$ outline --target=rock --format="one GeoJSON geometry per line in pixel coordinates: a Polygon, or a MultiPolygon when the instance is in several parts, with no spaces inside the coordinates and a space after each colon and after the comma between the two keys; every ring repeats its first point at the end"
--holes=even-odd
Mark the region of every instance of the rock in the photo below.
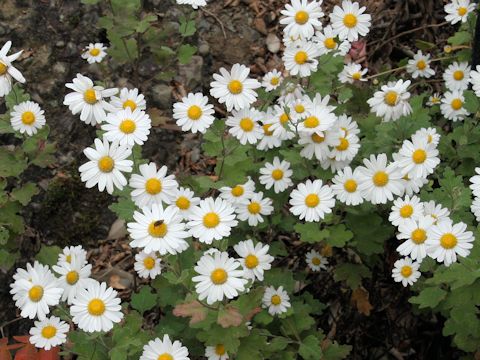
{"type": "Polygon", "coordinates": [[[210,47],[208,43],[201,43],[199,46],[198,51],[200,55],[205,55],[209,54],[210,50],[210,47]]]}
{"type": "Polygon", "coordinates": [[[152,96],[153,102],[157,104],[159,108],[164,109],[168,109],[170,110],[172,106],[172,90],[170,86],[169,85],[161,84],[157,84],[159,85],[155,85],[152,89],[152,96]]]}
{"type": "Polygon", "coordinates": [[[266,38],[266,43],[268,50],[272,53],[276,53],[280,50],[281,42],[279,38],[273,33],[270,33],[266,38]]]}
{"type": "Polygon", "coordinates": [[[57,62],[53,67],[52,69],[55,75],[59,76],[63,76],[66,74],[67,70],[67,64],[63,62],[57,62]]]}
{"type": "Polygon", "coordinates": [[[203,58],[200,56],[193,56],[190,62],[184,65],[180,65],[177,77],[179,82],[181,83],[189,89],[194,89],[201,85],[202,76],[203,58]]]}

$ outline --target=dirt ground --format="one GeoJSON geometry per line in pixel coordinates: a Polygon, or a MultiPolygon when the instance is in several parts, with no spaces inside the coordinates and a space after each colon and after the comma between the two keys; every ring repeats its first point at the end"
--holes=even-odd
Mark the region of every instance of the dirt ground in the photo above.
{"type": "MultiPolygon", "coordinates": [[[[104,241],[116,217],[107,209],[112,200],[109,195],[86,189],[79,179],[77,168],[84,160],[82,150],[94,141],[95,129],[84,124],[62,104],[66,89],[64,85],[80,73],[116,86],[138,87],[146,97],[148,107],[155,107],[168,119],[178,84],[183,84],[187,91],[207,91],[211,76],[220,66],[230,66],[237,62],[252,66],[253,74],[259,76],[271,69],[281,67],[281,52],[270,52],[266,44],[281,38],[281,29],[278,24],[280,10],[286,0],[210,0],[206,11],[199,11],[199,32],[194,36],[201,53],[189,65],[179,68],[175,81],[166,84],[151,77],[158,69],[154,61],[148,57],[140,59],[138,83],[133,83],[130,67],[117,67],[106,79],[100,67],[86,63],[80,56],[80,50],[90,42],[107,42],[104,31],[95,27],[102,8],[83,6],[76,0],[0,0],[0,44],[12,39],[14,49],[26,49],[18,65],[27,80],[27,90],[46,112],[47,121],[52,131],[50,140],[57,143],[57,163],[45,170],[35,169],[27,174],[28,179],[38,182],[43,189],[24,213],[29,231],[19,240],[22,254],[19,265],[31,260],[42,244],[63,246],[80,244],[91,250],[97,268],[113,265],[115,261],[121,262],[124,256],[115,256],[129,251],[125,241],[104,241]]],[[[414,314],[407,300],[411,294],[390,281],[390,268],[378,269],[370,281],[365,283],[373,308],[368,316],[359,313],[350,302],[350,294],[334,282],[330,274],[320,275],[312,290],[322,302],[330,303],[329,310],[320,319],[319,325],[338,342],[353,345],[351,359],[457,359],[461,354],[449,345],[449,339],[442,337],[443,319],[427,314],[414,314]]],[[[440,0],[363,0],[373,18],[373,28],[364,45],[363,61],[371,73],[377,72],[383,63],[394,67],[397,61],[416,52],[413,38],[429,41],[442,47],[451,30],[447,27],[433,28],[427,25],[444,22],[443,5],[440,0]],[[414,33],[401,33],[418,28],[414,33]]],[[[170,118],[166,124],[156,127],[144,149],[144,156],[178,173],[205,171],[212,164],[199,153],[199,137],[179,132],[170,118]]],[[[11,273],[0,275],[0,325],[15,319],[15,308],[6,286],[11,280],[11,273]]],[[[145,8],[162,15],[163,22],[177,16],[171,0],[144,0],[145,8]]],[[[27,319],[4,326],[3,330],[7,336],[26,333],[30,325],[27,319]]],[[[325,0],[325,12],[340,0],[325,0]]],[[[122,270],[131,270],[132,261],[122,261],[122,270]]],[[[387,248],[385,252],[387,257],[395,251],[387,248]]],[[[4,111],[4,105],[0,105],[0,114],[4,111]]]]}

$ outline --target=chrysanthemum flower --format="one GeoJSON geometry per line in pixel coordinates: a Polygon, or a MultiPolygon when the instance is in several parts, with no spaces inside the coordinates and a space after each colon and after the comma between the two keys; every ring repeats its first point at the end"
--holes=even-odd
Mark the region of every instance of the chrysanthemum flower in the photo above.
{"type": "Polygon", "coordinates": [[[106,52],[107,48],[103,43],[90,43],[84,50],[84,51],[81,56],[83,59],[87,60],[88,64],[100,63],[107,54],[106,52]]]}
{"type": "MultiPolygon", "coordinates": [[[[171,342],[169,335],[165,334],[162,339],[157,338],[148,342],[148,344],[143,347],[143,351],[141,356],[139,360],[187,360],[191,359],[188,357],[189,353],[187,348],[179,341],[171,342]]],[[[182,1],[199,1],[197,0],[177,0],[177,2],[182,1]]]]}
{"type": "Polygon", "coordinates": [[[223,344],[218,344],[214,346],[207,346],[205,350],[205,357],[209,360],[225,360],[229,359],[228,353],[226,352],[225,347],[223,344]]]}
{"type": "Polygon", "coordinates": [[[21,134],[25,133],[30,136],[36,134],[46,123],[45,119],[44,112],[37,103],[30,101],[25,101],[14,106],[10,114],[10,120],[12,127],[15,131],[19,131],[21,134]]]}
{"type": "Polygon", "coordinates": [[[219,197],[235,205],[239,203],[244,200],[250,199],[253,195],[255,190],[255,183],[249,177],[246,182],[242,184],[238,184],[232,187],[225,186],[219,189],[220,193],[219,197]]]}
{"type": "Polygon", "coordinates": [[[363,82],[368,80],[363,76],[369,71],[366,67],[364,70],[360,64],[353,63],[349,63],[344,65],[344,67],[340,73],[338,74],[338,78],[341,83],[347,83],[352,84],[358,81],[359,81],[363,82]]]}
{"type": "Polygon", "coordinates": [[[465,23],[467,20],[469,14],[474,11],[476,6],[475,2],[471,2],[470,0],[453,0],[444,6],[444,9],[447,14],[445,20],[449,22],[453,25],[459,22],[465,23]]]}
{"type": "Polygon", "coordinates": [[[471,205],[471,211],[474,215],[476,218],[477,222],[480,222],[480,199],[479,197],[475,197],[471,205]]]}
{"type": "Polygon", "coordinates": [[[314,99],[306,101],[306,108],[309,114],[304,120],[298,123],[298,132],[303,133],[311,134],[315,133],[321,136],[324,136],[323,132],[332,128],[336,121],[337,117],[334,112],[335,108],[336,107],[328,105],[330,98],[328,95],[322,98],[320,94],[317,93],[314,99]]]}
{"type": "Polygon", "coordinates": [[[283,32],[288,36],[295,37],[300,36],[304,39],[309,39],[314,35],[315,29],[322,29],[322,24],[320,19],[324,14],[321,8],[322,0],[318,1],[315,0],[310,2],[306,0],[292,0],[290,4],[285,4],[285,9],[280,12],[286,17],[280,19],[280,24],[286,25],[283,32]]]}
{"type": "Polygon", "coordinates": [[[19,58],[23,51],[23,50],[16,53],[8,56],[7,54],[11,47],[12,43],[11,41],[7,41],[0,50],[0,98],[9,94],[12,88],[12,78],[21,83],[25,83],[26,81],[22,74],[11,64],[19,58]]]}
{"type": "Polygon", "coordinates": [[[127,145],[132,147],[136,144],[141,145],[147,140],[150,133],[151,125],[151,121],[149,115],[138,109],[132,111],[129,106],[126,109],[117,111],[118,112],[108,114],[105,120],[106,123],[100,127],[105,131],[103,138],[111,142],[117,140],[122,145],[127,145]]]}
{"type": "Polygon", "coordinates": [[[419,77],[424,78],[429,78],[435,74],[435,72],[430,66],[430,54],[424,55],[420,49],[414,56],[413,59],[408,60],[407,71],[413,76],[411,77],[415,79],[419,77]]]}
{"type": "Polygon", "coordinates": [[[271,124],[266,123],[262,125],[262,130],[263,134],[261,138],[256,147],[258,150],[265,151],[269,149],[277,148],[281,146],[282,142],[280,138],[275,136],[272,130],[271,131],[272,124],[271,124]]]}
{"type": "Polygon", "coordinates": [[[277,101],[280,103],[288,104],[297,99],[303,98],[305,90],[303,88],[301,84],[289,83],[287,83],[282,90],[280,96],[277,101]]]}
{"type": "Polygon", "coordinates": [[[74,260],[76,264],[81,264],[81,266],[83,266],[87,264],[87,252],[83,249],[81,245],[76,245],[78,246],[68,246],[63,249],[62,253],[59,254],[57,265],[61,265],[62,262],[72,263],[74,260]]]}
{"type": "Polygon", "coordinates": [[[367,102],[371,108],[371,112],[375,112],[377,116],[382,118],[385,122],[398,120],[402,116],[409,115],[412,111],[410,104],[408,102],[410,94],[407,90],[410,84],[410,80],[405,81],[399,80],[396,82],[390,82],[386,85],[382,86],[380,91],[375,92],[373,97],[367,100],[367,102]]]}
{"type": "Polygon", "coordinates": [[[215,119],[213,115],[214,113],[213,105],[208,103],[208,98],[199,92],[194,94],[190,93],[185,97],[182,98],[182,102],[178,102],[173,105],[173,117],[176,121],[177,125],[181,127],[182,131],[186,131],[205,133],[207,129],[211,126],[215,119]]]}
{"type": "Polygon", "coordinates": [[[426,104],[429,106],[440,105],[441,103],[441,97],[440,93],[434,93],[434,94],[430,96],[426,104]]]}
{"type": "Polygon", "coordinates": [[[413,261],[408,257],[395,261],[394,267],[392,271],[392,276],[395,282],[401,282],[404,287],[408,285],[412,285],[417,281],[421,274],[418,270],[421,265],[417,262],[413,261]]]}
{"type": "Polygon", "coordinates": [[[399,225],[399,232],[396,237],[400,240],[406,239],[401,245],[399,245],[396,250],[403,256],[410,256],[413,260],[422,261],[427,255],[425,242],[428,238],[429,229],[433,224],[435,220],[432,216],[421,216],[415,219],[411,218],[407,219],[399,225]]]}
{"type": "Polygon", "coordinates": [[[306,262],[309,268],[313,271],[319,271],[323,269],[324,270],[326,269],[328,264],[328,260],[315,250],[312,250],[306,254],[306,262]]]}
{"type": "Polygon", "coordinates": [[[159,258],[155,252],[148,252],[142,251],[135,255],[135,259],[134,268],[138,275],[142,278],[148,278],[153,279],[161,273],[161,258],[159,258]]]}
{"type": "Polygon", "coordinates": [[[326,214],[330,214],[335,204],[335,200],[331,188],[327,185],[323,185],[322,180],[308,180],[304,183],[300,183],[291,193],[289,202],[291,206],[290,211],[291,213],[308,222],[317,222],[324,218],[326,214]]]}
{"type": "Polygon", "coordinates": [[[234,110],[231,116],[228,117],[225,123],[229,127],[229,133],[233,135],[243,145],[248,144],[256,144],[262,136],[262,131],[261,126],[259,123],[263,118],[263,114],[259,111],[253,108],[245,108],[238,111],[234,110]]]}
{"type": "Polygon", "coordinates": [[[437,146],[439,144],[441,136],[440,135],[435,128],[429,127],[431,128],[422,128],[416,131],[412,136],[412,142],[419,141],[417,140],[424,139],[429,144],[434,144],[432,145],[437,146]]]}
{"type": "Polygon", "coordinates": [[[389,216],[389,220],[394,226],[398,226],[404,224],[408,220],[413,219],[417,219],[423,215],[423,204],[417,196],[413,196],[411,197],[407,195],[404,199],[398,197],[394,202],[389,216]]]}
{"type": "Polygon", "coordinates": [[[284,313],[288,311],[291,306],[290,302],[290,298],[287,292],[283,288],[283,286],[281,286],[276,289],[272,286],[270,286],[265,289],[265,292],[262,301],[262,307],[267,308],[270,315],[274,316],[275,315],[284,313]]]}
{"type": "Polygon", "coordinates": [[[268,129],[272,134],[274,136],[282,140],[289,140],[295,138],[295,129],[294,124],[287,111],[287,105],[282,102],[278,102],[278,104],[271,107],[267,109],[265,124],[269,125],[268,129]]]}
{"type": "Polygon", "coordinates": [[[84,264],[83,259],[79,258],[74,258],[69,262],[63,262],[53,266],[52,269],[60,276],[58,280],[58,285],[63,288],[62,301],[67,300],[67,304],[71,304],[79,289],[86,288],[94,280],[90,278],[92,266],[89,264],[84,264]]]}
{"type": "Polygon", "coordinates": [[[457,91],[462,92],[468,88],[470,81],[470,77],[471,67],[467,62],[463,62],[459,63],[455,61],[446,69],[443,75],[443,80],[444,78],[446,88],[451,92],[457,91]]]}
{"type": "Polygon", "coordinates": [[[318,62],[316,58],[320,55],[316,44],[310,41],[301,41],[298,43],[290,45],[286,48],[282,59],[284,63],[286,70],[288,70],[291,75],[295,76],[306,77],[317,70],[318,62]]]}
{"type": "Polygon", "coordinates": [[[271,214],[274,209],[272,205],[272,200],[266,196],[264,199],[262,191],[258,193],[255,193],[248,199],[242,201],[236,205],[237,218],[242,221],[248,221],[249,226],[256,226],[264,221],[263,216],[267,216],[271,214]]]}
{"type": "Polygon", "coordinates": [[[350,42],[358,40],[359,36],[366,36],[370,30],[371,22],[371,16],[368,14],[364,14],[366,7],[360,7],[358,3],[347,0],[343,0],[341,8],[337,5],[336,5],[330,15],[331,24],[335,32],[341,40],[347,39],[350,42]]]}
{"type": "Polygon", "coordinates": [[[345,40],[341,41],[337,40],[337,35],[334,31],[332,27],[329,25],[320,31],[317,31],[313,40],[318,46],[319,55],[323,55],[332,52],[334,56],[345,56],[349,51],[351,47],[350,42],[345,40]]]}
{"type": "Polygon", "coordinates": [[[475,70],[472,70],[470,73],[470,77],[471,75],[470,82],[471,80],[473,90],[474,90],[477,97],[480,97],[480,65],[477,65],[475,70]]]}
{"type": "Polygon", "coordinates": [[[306,103],[309,99],[308,96],[303,96],[302,98],[296,99],[289,103],[288,106],[289,111],[288,116],[292,119],[294,123],[297,123],[299,120],[303,119],[309,115],[309,113],[307,109],[306,108],[306,103]]]}
{"type": "Polygon", "coordinates": [[[271,163],[265,163],[264,167],[260,169],[260,174],[259,180],[262,185],[264,185],[267,190],[273,187],[275,193],[279,193],[284,191],[289,187],[293,185],[291,178],[293,172],[290,168],[290,163],[285,160],[280,161],[279,157],[274,157],[273,162],[271,163]]]}
{"type": "Polygon", "coordinates": [[[360,148],[360,139],[356,135],[351,134],[344,136],[340,136],[338,139],[339,143],[330,150],[330,156],[334,158],[339,161],[350,161],[354,159],[358,152],[360,148]]]}
{"type": "Polygon", "coordinates": [[[191,210],[200,203],[200,198],[195,196],[195,193],[191,189],[187,188],[179,187],[181,188],[176,189],[175,193],[172,198],[171,204],[170,206],[178,209],[179,216],[180,214],[184,220],[188,219],[191,213],[191,210]]]}
{"type": "Polygon", "coordinates": [[[122,88],[118,97],[113,95],[111,98],[110,103],[115,109],[120,110],[124,109],[129,108],[133,111],[137,109],[142,110],[146,110],[146,101],[144,95],[140,94],[137,88],[129,90],[128,88],[122,88]]]}
{"type": "Polygon", "coordinates": [[[440,108],[442,115],[446,118],[455,122],[465,120],[463,119],[471,113],[464,108],[465,98],[462,91],[454,91],[452,92],[446,92],[442,98],[440,108]]]}
{"type": "Polygon", "coordinates": [[[49,317],[41,321],[35,321],[33,327],[29,330],[30,335],[29,342],[38,348],[42,348],[47,351],[54,347],[62,344],[66,342],[66,335],[69,330],[69,325],[57,317],[53,316],[49,317]]]}
{"type": "Polygon", "coordinates": [[[433,201],[424,202],[424,215],[426,216],[430,216],[434,218],[434,223],[435,225],[441,222],[450,220],[449,215],[450,217],[450,212],[447,208],[443,208],[441,204],[437,204],[432,200],[433,201]]]}
{"type": "Polygon", "coordinates": [[[316,133],[308,134],[310,133],[300,133],[299,144],[303,146],[303,148],[300,153],[301,156],[308,159],[311,159],[315,156],[316,159],[320,161],[324,160],[330,157],[330,147],[340,145],[340,140],[341,134],[336,126],[332,126],[329,130],[324,131],[322,136],[316,133]]]}
{"type": "Polygon", "coordinates": [[[269,92],[274,90],[278,88],[281,84],[283,82],[283,78],[282,73],[275,69],[265,74],[265,75],[262,80],[262,85],[265,89],[265,91],[269,92]]]}
{"type": "Polygon", "coordinates": [[[234,248],[235,252],[240,256],[239,260],[243,267],[244,271],[244,276],[248,279],[263,281],[265,271],[271,269],[271,264],[275,258],[268,254],[269,246],[261,243],[254,244],[252,240],[248,239],[248,240],[239,242],[234,248]]]}
{"type": "Polygon", "coordinates": [[[424,178],[433,173],[440,162],[439,153],[436,147],[433,143],[428,143],[428,139],[422,138],[416,138],[411,141],[405,140],[398,154],[398,157],[395,161],[400,169],[402,175],[407,175],[413,178],[424,178]]]}
{"type": "Polygon", "coordinates": [[[348,205],[355,206],[361,204],[364,200],[358,188],[358,171],[356,168],[353,172],[349,165],[342,170],[339,170],[335,176],[332,180],[333,183],[331,187],[333,193],[339,201],[348,205]]]}
{"type": "MultiPolygon", "coordinates": [[[[183,5],[183,4],[192,6],[193,9],[197,9],[200,7],[206,6],[207,4],[207,0],[176,0],[177,4],[183,5]]],[[[183,358],[179,359],[175,358],[172,360],[182,360],[183,358]]]]}

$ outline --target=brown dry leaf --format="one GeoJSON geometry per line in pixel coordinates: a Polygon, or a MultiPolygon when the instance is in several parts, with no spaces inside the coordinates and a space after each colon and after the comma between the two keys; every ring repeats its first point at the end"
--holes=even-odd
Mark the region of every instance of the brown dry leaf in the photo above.
{"type": "Polygon", "coordinates": [[[163,115],[163,113],[160,109],[153,107],[154,108],[150,108],[147,112],[151,118],[151,122],[152,126],[161,126],[166,124],[169,119],[169,117],[163,115]]]}
{"type": "Polygon", "coordinates": [[[207,309],[199,302],[195,300],[191,302],[177,305],[173,310],[173,314],[178,317],[191,317],[189,324],[191,325],[199,322],[205,319],[207,314],[207,309]]]}
{"type": "Polygon", "coordinates": [[[216,322],[224,328],[226,328],[234,326],[240,326],[244,321],[242,316],[237,308],[232,306],[228,307],[228,305],[224,310],[219,312],[219,315],[216,322]]]}
{"type": "Polygon", "coordinates": [[[122,219],[118,218],[111,226],[107,237],[108,240],[112,240],[119,239],[125,237],[128,233],[125,226],[125,221],[122,219]]]}
{"type": "Polygon", "coordinates": [[[257,30],[264,35],[267,35],[268,33],[267,28],[265,22],[262,18],[255,18],[254,21],[254,26],[256,29],[257,30]]]}
{"type": "Polygon", "coordinates": [[[325,257],[331,257],[332,255],[333,250],[331,246],[327,244],[326,245],[325,244],[321,250],[321,255],[325,257]]]}
{"type": "Polygon", "coordinates": [[[122,290],[130,288],[133,283],[133,276],[128,272],[115,267],[113,267],[100,272],[95,276],[98,281],[102,282],[102,281],[106,282],[111,287],[115,289],[122,290]]]}
{"type": "Polygon", "coordinates": [[[352,292],[351,298],[351,302],[356,306],[358,311],[363,314],[367,316],[369,316],[371,311],[373,307],[369,301],[369,295],[368,291],[364,288],[363,287],[359,287],[352,292]]]}

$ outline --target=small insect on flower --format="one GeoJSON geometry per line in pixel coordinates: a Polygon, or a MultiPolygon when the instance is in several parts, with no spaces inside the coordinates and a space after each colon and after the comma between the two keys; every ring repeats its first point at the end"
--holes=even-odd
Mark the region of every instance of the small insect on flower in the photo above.
{"type": "Polygon", "coordinates": [[[157,338],[148,342],[143,348],[143,352],[139,359],[140,360],[187,360],[191,359],[188,357],[189,353],[187,348],[179,341],[171,342],[169,335],[165,334],[163,337],[163,339],[157,338]]]}
{"type": "Polygon", "coordinates": [[[320,20],[324,15],[321,6],[322,0],[318,1],[315,0],[310,2],[306,0],[292,0],[290,4],[287,3],[284,10],[281,10],[281,14],[285,17],[280,20],[280,24],[285,25],[284,32],[285,35],[291,37],[297,37],[299,36],[304,39],[309,39],[313,36],[316,29],[322,29],[322,24],[320,20]]]}
{"type": "Polygon", "coordinates": [[[263,281],[264,276],[264,272],[271,269],[271,264],[275,258],[268,254],[269,246],[261,243],[254,244],[252,240],[248,239],[240,242],[234,246],[234,249],[240,257],[239,261],[242,265],[244,270],[244,277],[248,279],[263,281]]]}
{"type": "Polygon", "coordinates": [[[205,357],[209,360],[225,360],[229,359],[228,353],[226,352],[225,347],[223,344],[218,344],[214,346],[207,346],[205,350],[205,357]]]}
{"type": "Polygon", "coordinates": [[[300,183],[291,193],[289,202],[291,206],[290,211],[291,213],[308,222],[318,222],[326,216],[324,215],[331,213],[335,203],[335,199],[331,188],[327,185],[323,185],[322,180],[316,180],[312,181],[308,179],[305,183],[300,183]]]}
{"type": "Polygon", "coordinates": [[[127,88],[122,88],[118,97],[112,95],[110,103],[116,110],[121,110],[129,108],[133,111],[137,109],[142,110],[146,110],[146,103],[144,95],[140,94],[137,88],[130,90],[127,88]]]}
{"type": "Polygon", "coordinates": [[[334,32],[338,35],[341,40],[347,40],[350,42],[359,40],[359,36],[366,36],[370,30],[371,22],[371,16],[368,14],[364,14],[366,7],[360,7],[359,3],[348,0],[342,0],[342,6],[335,5],[334,9],[330,14],[330,19],[334,32]]]}
{"type": "Polygon", "coordinates": [[[66,335],[69,330],[69,325],[57,317],[53,316],[49,317],[41,321],[35,321],[33,327],[29,330],[30,335],[29,342],[38,348],[42,348],[47,351],[54,347],[62,344],[66,342],[66,335]]]}
{"type": "Polygon", "coordinates": [[[11,64],[19,58],[23,51],[23,50],[11,55],[7,55],[11,47],[12,43],[11,41],[7,41],[0,50],[0,98],[9,94],[12,88],[12,78],[21,83],[25,83],[26,81],[22,74],[11,64]]]}
{"type": "Polygon", "coordinates": [[[291,306],[290,302],[290,298],[287,292],[283,288],[283,286],[281,286],[276,289],[272,286],[270,286],[265,289],[265,292],[262,301],[262,307],[267,308],[270,315],[274,316],[287,312],[291,306]]]}
{"type": "Polygon", "coordinates": [[[221,301],[225,298],[232,299],[238,296],[239,292],[243,292],[248,281],[244,276],[244,272],[241,268],[241,263],[237,260],[229,257],[228,252],[216,252],[212,254],[204,254],[197,263],[194,269],[199,275],[193,277],[192,281],[196,283],[196,291],[199,296],[199,300],[207,299],[207,303],[211,305],[217,301],[221,301]]]}
{"type": "Polygon", "coordinates": [[[15,131],[18,131],[22,134],[26,133],[27,135],[31,136],[37,133],[46,123],[45,119],[44,112],[37,103],[31,101],[27,101],[18,104],[14,106],[10,114],[11,119],[10,119],[12,127],[15,131]]]}
{"type": "Polygon", "coordinates": [[[275,193],[279,193],[285,191],[289,187],[293,185],[293,181],[291,179],[293,172],[290,167],[290,163],[285,160],[281,160],[275,156],[272,163],[265,163],[264,167],[260,169],[260,174],[259,180],[262,185],[264,185],[267,190],[273,187],[275,193]]]}
{"type": "Polygon", "coordinates": [[[411,260],[410,258],[406,257],[406,258],[395,261],[394,267],[392,271],[392,276],[395,282],[401,282],[404,287],[408,285],[413,285],[418,279],[421,275],[420,271],[418,271],[420,264],[417,262],[411,260]]]}
{"type": "Polygon", "coordinates": [[[102,44],[104,43],[90,43],[84,50],[84,51],[81,56],[84,59],[90,64],[99,63],[103,60],[107,53],[106,54],[107,47],[102,44]]]}
{"type": "Polygon", "coordinates": [[[312,250],[306,254],[306,262],[308,266],[311,270],[316,272],[322,270],[327,270],[328,260],[315,250],[312,250]]]}
{"type": "Polygon", "coordinates": [[[465,23],[467,20],[469,14],[475,10],[476,3],[469,0],[453,0],[444,6],[444,9],[447,14],[445,20],[449,22],[453,25],[459,22],[465,23]]]}
{"type": "Polygon", "coordinates": [[[182,102],[175,103],[173,109],[173,118],[176,119],[176,124],[182,128],[182,131],[190,131],[193,133],[205,133],[208,128],[213,124],[215,118],[213,117],[214,112],[213,105],[208,103],[208,98],[199,92],[194,94],[190,93],[185,97],[182,98],[182,102]]]}
{"type": "Polygon", "coordinates": [[[142,251],[135,255],[135,259],[134,268],[135,270],[141,278],[146,278],[155,279],[161,272],[161,260],[154,251],[149,253],[142,251]]]}

